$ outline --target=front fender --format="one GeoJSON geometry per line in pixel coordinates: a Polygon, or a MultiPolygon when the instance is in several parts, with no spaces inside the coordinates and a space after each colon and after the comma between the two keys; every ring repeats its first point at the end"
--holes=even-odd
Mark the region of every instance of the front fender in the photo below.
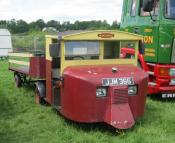
{"type": "Polygon", "coordinates": [[[46,87],[45,82],[44,82],[38,81],[40,82],[36,82],[35,85],[39,92],[42,98],[45,98],[46,96],[46,87]]]}

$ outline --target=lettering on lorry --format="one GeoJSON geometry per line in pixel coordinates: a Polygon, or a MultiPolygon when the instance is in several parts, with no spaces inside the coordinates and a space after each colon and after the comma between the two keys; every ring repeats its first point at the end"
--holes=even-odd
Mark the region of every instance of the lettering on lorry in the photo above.
{"type": "Polygon", "coordinates": [[[154,30],[150,29],[144,29],[144,32],[149,33],[150,33],[154,30]]]}
{"type": "Polygon", "coordinates": [[[153,36],[144,36],[144,43],[147,44],[152,44],[153,42],[153,36]]]}
{"type": "Polygon", "coordinates": [[[97,35],[99,36],[97,37],[104,38],[113,38],[115,35],[111,33],[101,33],[97,35]]]}

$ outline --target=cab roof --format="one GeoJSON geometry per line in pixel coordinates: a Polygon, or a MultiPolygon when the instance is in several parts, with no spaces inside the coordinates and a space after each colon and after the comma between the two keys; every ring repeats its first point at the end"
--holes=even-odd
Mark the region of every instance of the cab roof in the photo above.
{"type": "Polygon", "coordinates": [[[143,40],[143,36],[139,35],[126,32],[115,30],[98,30],[90,31],[74,30],[76,31],[71,31],[59,32],[58,34],[58,38],[57,36],[51,36],[47,35],[46,37],[54,38],[54,37],[56,38],[57,37],[59,41],[60,40],[111,40],[109,41],[118,40],[137,40],[135,41],[143,40]]]}

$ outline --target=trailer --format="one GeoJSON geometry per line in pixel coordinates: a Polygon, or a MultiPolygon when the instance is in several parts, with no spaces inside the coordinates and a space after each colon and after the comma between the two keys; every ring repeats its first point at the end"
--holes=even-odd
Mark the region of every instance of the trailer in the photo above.
{"type": "Polygon", "coordinates": [[[102,30],[98,31],[70,31],[61,33],[57,36],[46,35],[46,45],[45,54],[41,55],[36,53],[10,53],[9,57],[16,57],[29,58],[28,62],[15,60],[9,60],[9,68],[14,74],[16,84],[19,88],[19,80],[20,82],[20,87],[25,80],[21,80],[22,77],[26,77],[28,76],[36,81],[35,84],[36,85],[35,94],[36,103],[47,103],[57,110],[66,118],[73,121],[84,123],[89,123],[104,122],[118,129],[126,129],[130,128],[134,125],[136,120],[144,115],[144,109],[146,100],[148,77],[147,73],[137,67],[137,59],[139,47],[139,41],[143,41],[143,37],[125,32],[108,30],[102,30]],[[135,51],[135,54],[132,59],[121,56],[121,46],[124,41],[129,41],[133,43],[135,51]]]}
{"type": "Polygon", "coordinates": [[[0,29],[0,58],[2,59],[3,58],[7,58],[8,56],[8,52],[12,52],[12,45],[11,36],[10,32],[6,29],[0,29]]]}

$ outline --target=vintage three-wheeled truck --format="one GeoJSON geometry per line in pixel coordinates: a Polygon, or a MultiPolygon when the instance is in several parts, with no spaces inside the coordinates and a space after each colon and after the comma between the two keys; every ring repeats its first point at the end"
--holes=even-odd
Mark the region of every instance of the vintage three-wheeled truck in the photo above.
{"type": "Polygon", "coordinates": [[[16,84],[19,88],[26,80],[27,75],[28,76],[36,81],[36,103],[42,103],[46,102],[56,108],[65,117],[71,120],[85,123],[104,122],[118,129],[127,129],[133,126],[137,118],[143,116],[147,91],[148,76],[144,71],[137,67],[137,59],[139,47],[139,42],[143,40],[144,37],[133,34],[117,31],[74,31],[70,32],[59,33],[59,36],[46,36],[46,45],[45,54],[31,53],[10,53],[9,69],[14,72],[14,76],[16,84]],[[135,55],[131,58],[123,57],[121,55],[121,50],[122,42],[125,42],[129,41],[133,43],[135,51],[135,55]],[[13,59],[14,57],[29,58],[29,62],[16,60],[13,59]]]}

